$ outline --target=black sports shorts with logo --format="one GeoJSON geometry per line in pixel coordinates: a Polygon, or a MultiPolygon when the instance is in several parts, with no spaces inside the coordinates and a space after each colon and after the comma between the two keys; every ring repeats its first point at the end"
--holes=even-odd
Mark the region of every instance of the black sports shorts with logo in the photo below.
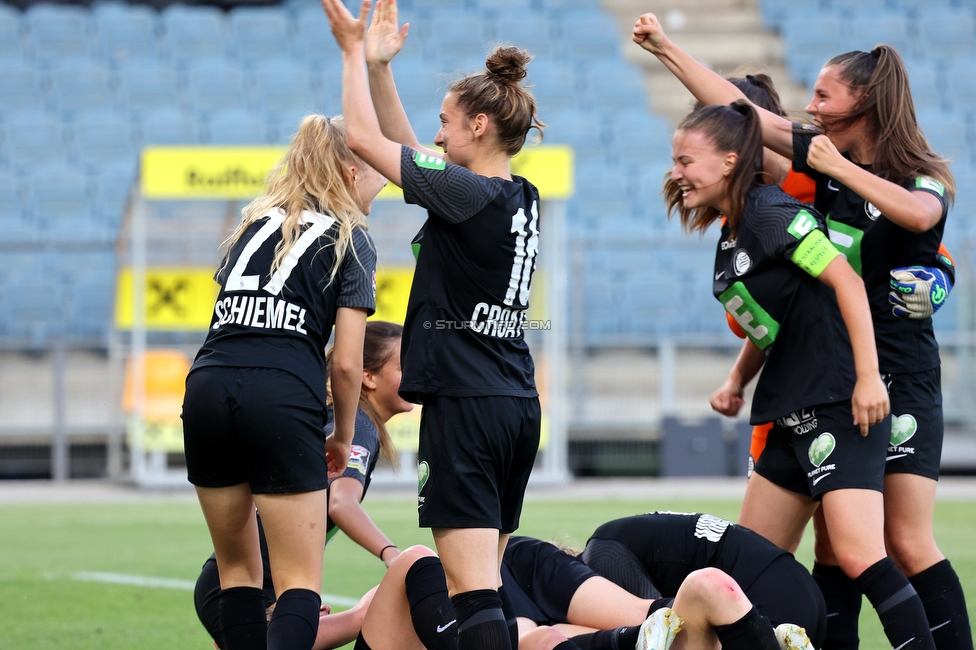
{"type": "Polygon", "coordinates": [[[328,472],[324,449],[326,416],[322,404],[305,382],[289,372],[277,369],[204,366],[189,373],[183,407],[184,442],[189,482],[200,487],[226,487],[248,482],[252,493],[295,493],[327,489],[328,472]]]}
{"type": "Polygon", "coordinates": [[[891,409],[891,429],[884,473],[908,473],[938,480],[942,452],[944,429],[941,387],[941,369],[937,367],[926,371],[908,374],[888,374],[883,377],[888,387],[891,409]]]}
{"type": "Polygon", "coordinates": [[[850,400],[807,408],[777,419],[769,433],[766,446],[755,468],[755,472],[783,488],[818,499],[825,493],[833,490],[857,488],[883,491],[884,461],[889,438],[890,426],[889,418],[870,428],[867,436],[861,436],[859,427],[854,426],[850,400]]]}
{"type": "Polygon", "coordinates": [[[567,622],[568,610],[572,599],[578,588],[587,580],[598,575],[578,558],[564,552],[549,542],[529,537],[512,536],[504,554],[501,572],[503,584],[515,610],[517,616],[527,618],[540,625],[547,625],[567,622]]]}
{"type": "Polygon", "coordinates": [[[505,534],[517,530],[526,485],[534,463],[540,439],[541,408],[537,397],[488,396],[472,397],[457,397],[426,395],[423,400],[418,457],[418,513],[421,527],[440,528],[494,528],[505,534]]]}

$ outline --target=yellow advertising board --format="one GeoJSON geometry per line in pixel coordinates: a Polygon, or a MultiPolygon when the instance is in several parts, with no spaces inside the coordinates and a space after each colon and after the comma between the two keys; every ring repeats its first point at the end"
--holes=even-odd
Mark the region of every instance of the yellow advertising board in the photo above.
{"type": "MultiPolygon", "coordinates": [[[[206,330],[211,323],[214,303],[220,288],[213,279],[214,269],[189,267],[149,267],[146,272],[146,305],[145,328],[154,331],[169,331],[206,330]]],[[[414,271],[412,267],[380,267],[377,271],[377,309],[374,318],[403,324],[414,271]]],[[[133,323],[133,294],[132,272],[130,268],[122,268],[118,276],[115,312],[116,329],[130,330],[133,323]]]]}
{"type": "MultiPolygon", "coordinates": [[[[175,331],[207,329],[210,324],[214,305],[219,289],[213,278],[214,269],[193,267],[153,267],[146,270],[145,316],[145,329],[175,331]]],[[[118,329],[127,330],[133,327],[133,283],[131,268],[122,268],[118,276],[115,311],[115,324],[118,329]]]]}
{"type": "MultiPolygon", "coordinates": [[[[173,200],[210,199],[237,200],[251,198],[262,192],[268,172],[278,163],[285,151],[284,147],[262,146],[220,147],[154,146],[143,149],[141,164],[141,186],[143,197],[152,200],[173,200]]],[[[541,199],[567,199],[573,194],[573,150],[565,146],[528,146],[512,160],[512,172],[531,180],[539,190],[541,199]]],[[[381,200],[402,200],[402,191],[390,183],[377,198],[381,200]]]]}

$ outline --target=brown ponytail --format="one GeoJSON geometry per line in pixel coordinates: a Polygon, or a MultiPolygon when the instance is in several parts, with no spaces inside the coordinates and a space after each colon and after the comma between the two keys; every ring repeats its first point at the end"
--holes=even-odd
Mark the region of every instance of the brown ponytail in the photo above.
{"type": "Polygon", "coordinates": [[[955,183],[946,159],[935,154],[918,126],[907,70],[901,57],[893,47],[882,44],[876,46],[871,52],[855,51],[840,54],[829,60],[824,66],[838,66],[841,78],[860,99],[853,113],[834,122],[842,128],[866,116],[868,134],[876,139],[876,147],[871,172],[896,184],[903,184],[920,175],[932,176],[945,186],[948,200],[952,203],[955,193],[955,183]]]}

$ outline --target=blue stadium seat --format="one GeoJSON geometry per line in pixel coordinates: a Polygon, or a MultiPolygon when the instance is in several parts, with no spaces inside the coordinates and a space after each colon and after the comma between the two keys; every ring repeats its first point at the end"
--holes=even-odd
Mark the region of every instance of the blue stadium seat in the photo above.
{"type": "Polygon", "coordinates": [[[436,13],[428,28],[435,38],[426,39],[427,55],[443,64],[451,65],[458,61],[473,60],[484,61],[493,35],[485,33],[486,21],[481,17],[472,13],[436,13]]]}
{"type": "Polygon", "coordinates": [[[190,62],[186,75],[186,85],[185,96],[188,106],[202,116],[206,116],[215,112],[249,105],[242,71],[228,59],[221,57],[214,57],[190,62]]]}
{"type": "MultiPolygon", "coordinates": [[[[295,22],[297,31],[293,39],[293,44],[296,56],[307,64],[310,70],[325,67],[335,70],[341,70],[341,51],[331,36],[329,25],[320,4],[316,3],[302,6],[296,14],[295,22]]],[[[411,48],[420,46],[420,43],[410,43],[414,36],[412,33],[405,46],[411,48]]]]}
{"type": "Polygon", "coordinates": [[[274,57],[265,60],[258,64],[252,74],[253,95],[261,109],[269,114],[292,111],[297,107],[307,106],[311,109],[316,104],[312,91],[312,83],[311,76],[306,68],[290,58],[274,57]]]}
{"type": "Polygon", "coordinates": [[[528,68],[529,74],[529,83],[534,86],[531,90],[537,102],[539,112],[545,122],[545,115],[550,109],[558,110],[566,106],[574,105],[579,101],[580,93],[577,87],[577,79],[572,67],[560,63],[551,59],[537,59],[530,63],[528,68]]]}
{"type": "Polygon", "coordinates": [[[913,99],[916,110],[935,110],[947,108],[946,93],[942,79],[942,73],[938,66],[928,61],[906,58],[905,62],[909,75],[913,99]]]}
{"type": "Polygon", "coordinates": [[[569,105],[558,111],[549,110],[543,120],[549,125],[546,131],[546,143],[553,143],[570,144],[574,147],[576,163],[581,164],[585,161],[606,161],[608,157],[607,141],[597,113],[584,111],[573,105],[569,105]]]}
{"type": "Polygon", "coordinates": [[[63,288],[56,280],[37,277],[28,279],[25,283],[4,286],[2,300],[7,318],[7,335],[37,346],[42,347],[52,338],[64,334],[67,315],[64,309],[63,288]]]}
{"type": "Polygon", "coordinates": [[[290,54],[291,26],[285,11],[277,6],[256,7],[238,6],[230,11],[229,18],[233,52],[244,65],[251,66],[271,57],[280,57],[290,54]]]}
{"type": "Polygon", "coordinates": [[[211,118],[209,126],[210,134],[209,140],[211,144],[220,145],[263,145],[269,143],[269,129],[267,121],[258,113],[242,108],[238,108],[214,113],[211,118]]]}
{"type": "Polygon", "coordinates": [[[408,111],[433,111],[436,115],[439,111],[449,79],[453,80],[455,75],[447,75],[438,72],[436,68],[428,64],[410,59],[404,59],[404,65],[394,69],[397,88],[401,100],[404,106],[408,111]]]}
{"type": "Polygon", "coordinates": [[[0,4],[0,57],[15,56],[19,56],[23,50],[22,35],[22,16],[21,12],[7,5],[0,4]]]}
{"type": "Polygon", "coordinates": [[[180,108],[182,94],[178,84],[178,78],[175,70],[161,61],[135,59],[125,62],[119,73],[119,86],[118,93],[121,103],[133,118],[140,119],[144,113],[162,108],[180,108]]]}
{"type": "Polygon", "coordinates": [[[27,196],[30,202],[32,214],[45,230],[54,230],[66,221],[80,215],[87,215],[91,212],[92,198],[92,187],[88,176],[79,169],[63,164],[50,164],[30,171],[25,179],[27,196]]]}
{"type": "Polygon", "coordinates": [[[958,163],[969,164],[973,159],[972,141],[969,126],[965,120],[958,114],[939,111],[919,111],[917,114],[918,122],[932,149],[940,155],[951,159],[958,163]]]}
{"type": "Polygon", "coordinates": [[[906,15],[893,13],[881,13],[873,10],[868,13],[860,12],[849,20],[847,32],[846,50],[854,50],[869,51],[879,44],[889,44],[899,51],[903,56],[907,56],[912,50],[912,41],[909,31],[909,20],[906,15]]]}
{"type": "Polygon", "coordinates": [[[976,111],[976,79],[973,74],[974,66],[976,66],[976,56],[956,59],[946,69],[945,75],[948,99],[957,112],[973,116],[976,111]]]}
{"type": "Polygon", "coordinates": [[[196,144],[201,143],[201,139],[197,123],[186,113],[175,107],[166,107],[144,113],[141,123],[141,141],[143,145],[165,145],[196,144]]]}
{"type": "Polygon", "coordinates": [[[105,60],[116,63],[136,58],[159,58],[158,27],[158,16],[153,10],[145,6],[109,4],[96,6],[92,11],[96,34],[96,50],[105,60]]]}
{"type": "Polygon", "coordinates": [[[877,16],[885,11],[888,7],[888,0],[826,0],[827,7],[835,11],[840,12],[846,15],[863,16],[872,15],[877,16]]]}
{"type": "Polygon", "coordinates": [[[94,338],[106,340],[112,326],[115,286],[114,280],[106,282],[87,282],[79,284],[72,288],[71,308],[68,319],[68,334],[85,339],[94,338]]]}
{"type": "Polygon", "coordinates": [[[555,56],[557,49],[551,33],[553,21],[542,15],[522,15],[516,20],[507,20],[504,13],[497,20],[494,32],[494,40],[500,43],[512,44],[525,49],[535,56],[539,57],[532,65],[534,66],[541,58],[555,56]]]}
{"type": "Polygon", "coordinates": [[[27,111],[10,115],[5,118],[2,126],[4,135],[4,149],[10,165],[17,170],[26,171],[42,164],[67,161],[69,140],[67,130],[61,120],[43,111],[27,111]]]}
{"type": "Polygon", "coordinates": [[[946,60],[956,57],[976,55],[976,23],[972,11],[927,9],[917,17],[915,24],[917,32],[916,51],[920,55],[946,60]]]}
{"type": "Polygon", "coordinates": [[[99,168],[94,179],[95,186],[94,207],[101,221],[106,227],[118,230],[125,207],[136,181],[138,160],[134,158],[131,160],[104,165],[99,168]]]}
{"type": "Polygon", "coordinates": [[[804,14],[792,15],[782,28],[787,61],[787,69],[794,79],[809,86],[812,85],[824,63],[833,56],[845,50],[845,44],[841,35],[844,29],[843,19],[837,15],[804,14]]]}
{"type": "Polygon", "coordinates": [[[759,0],[759,6],[765,25],[769,28],[776,30],[781,30],[783,25],[792,14],[796,12],[810,13],[821,9],[822,0],[759,0]]]}
{"type": "Polygon", "coordinates": [[[115,82],[110,71],[103,66],[86,59],[68,59],[58,63],[51,72],[51,95],[54,105],[64,117],[70,119],[80,111],[95,109],[109,109],[115,105],[115,82]]]}
{"type": "Polygon", "coordinates": [[[74,149],[82,166],[92,171],[97,171],[101,166],[125,160],[134,161],[138,155],[138,136],[134,131],[131,124],[124,114],[108,109],[102,109],[79,114],[74,123],[74,149]]]}
{"type": "Polygon", "coordinates": [[[39,110],[44,108],[45,104],[43,88],[44,74],[32,66],[22,63],[0,62],[0,77],[3,81],[0,85],[0,113],[16,112],[26,110],[39,110]]]}
{"type": "Polygon", "coordinates": [[[567,12],[561,10],[555,14],[558,18],[557,27],[561,55],[582,65],[607,59],[620,59],[621,38],[616,23],[609,15],[597,9],[586,9],[588,10],[567,12]]]}
{"type": "Polygon", "coordinates": [[[581,96],[583,103],[598,110],[609,111],[619,110],[623,107],[635,109],[646,108],[646,92],[642,89],[643,74],[634,67],[617,60],[604,60],[597,63],[593,63],[583,75],[583,92],[581,96]]]}
{"type": "Polygon", "coordinates": [[[224,56],[227,50],[226,23],[224,15],[217,7],[174,5],[169,6],[161,12],[161,21],[164,32],[163,38],[169,57],[179,65],[191,63],[202,58],[224,56]]]}
{"type": "Polygon", "coordinates": [[[28,27],[29,40],[33,56],[38,61],[44,64],[49,64],[66,58],[89,55],[90,46],[88,34],[90,24],[88,11],[84,7],[40,3],[30,6],[25,12],[25,21],[28,27]]]}

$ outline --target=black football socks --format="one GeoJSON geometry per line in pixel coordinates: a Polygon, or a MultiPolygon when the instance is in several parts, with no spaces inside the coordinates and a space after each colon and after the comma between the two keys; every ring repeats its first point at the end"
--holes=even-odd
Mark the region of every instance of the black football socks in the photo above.
{"type": "Polygon", "coordinates": [[[780,650],[779,644],[776,639],[775,632],[768,619],[760,615],[753,605],[750,611],[737,621],[727,625],[719,625],[714,627],[723,650],[780,650]]]}
{"type": "Polygon", "coordinates": [[[640,631],[640,626],[629,626],[608,630],[602,630],[572,637],[572,642],[582,650],[634,650],[640,631]]]}
{"type": "Polygon", "coordinates": [[[279,596],[267,630],[267,650],[310,650],[314,643],[318,630],[321,599],[318,593],[305,589],[289,589],[279,596]]]}
{"type": "Polygon", "coordinates": [[[457,650],[457,619],[453,605],[448,595],[444,570],[438,557],[429,556],[418,559],[408,570],[405,578],[406,592],[414,629],[422,644],[429,650],[457,650]]]}
{"type": "Polygon", "coordinates": [[[886,557],[871,566],[855,579],[857,586],[868,598],[874,607],[882,623],[886,635],[894,650],[935,650],[935,646],[923,605],[913,586],[895,565],[891,558],[886,557]]]}
{"type": "Polygon", "coordinates": [[[506,622],[509,632],[511,646],[514,649],[518,648],[518,640],[519,634],[518,630],[517,617],[513,604],[506,592],[504,584],[497,589],[502,602],[502,609],[505,616],[506,622]]]}
{"type": "Polygon", "coordinates": [[[264,650],[267,645],[267,620],[263,590],[255,587],[233,587],[220,591],[218,599],[218,618],[222,637],[220,646],[225,650],[264,650]]]}
{"type": "Polygon", "coordinates": [[[947,559],[939,562],[910,578],[909,582],[913,585],[923,604],[937,650],[973,650],[973,641],[964,593],[956,573],[947,559]]]}
{"type": "Polygon", "coordinates": [[[502,610],[502,602],[496,590],[489,589],[480,589],[457,594],[451,598],[457,617],[457,646],[466,650],[512,650],[510,637],[505,615],[502,610]]]}
{"type": "Polygon", "coordinates": [[[812,574],[823,595],[827,609],[826,633],[823,644],[823,650],[857,650],[859,646],[858,620],[862,603],[862,593],[855,582],[844,573],[840,567],[815,563],[812,574]]]}

